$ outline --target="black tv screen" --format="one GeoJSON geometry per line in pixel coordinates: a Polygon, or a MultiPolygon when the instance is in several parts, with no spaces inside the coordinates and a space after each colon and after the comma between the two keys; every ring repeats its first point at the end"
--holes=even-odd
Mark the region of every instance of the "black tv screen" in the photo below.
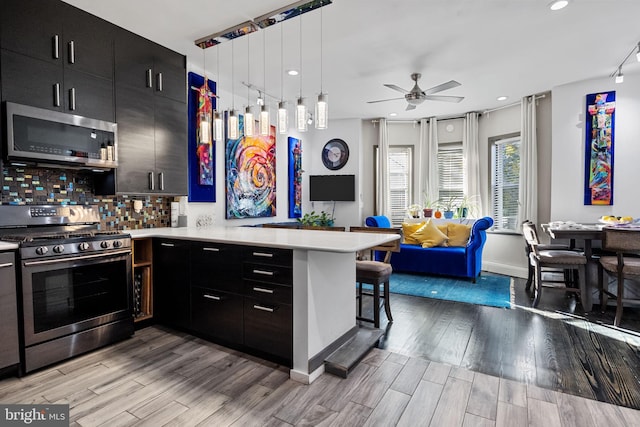
{"type": "Polygon", "coordinates": [[[309,178],[309,193],[310,201],[355,201],[355,175],[311,175],[309,178]]]}

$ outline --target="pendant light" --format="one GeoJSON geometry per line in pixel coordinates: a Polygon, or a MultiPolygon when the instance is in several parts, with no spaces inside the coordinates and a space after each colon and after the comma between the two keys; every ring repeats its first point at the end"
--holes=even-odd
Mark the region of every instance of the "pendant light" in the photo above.
{"type": "MultiPolygon", "coordinates": [[[[259,119],[259,129],[260,135],[264,136],[268,136],[270,132],[270,117],[268,108],[265,96],[265,101],[261,107],[259,119]]],[[[265,30],[262,31],[263,39],[263,88],[266,94],[266,39],[265,30]]]]}
{"type": "MultiPolygon", "coordinates": [[[[247,84],[247,105],[245,109],[244,124],[244,135],[247,137],[253,137],[255,132],[254,131],[254,119],[250,103],[249,87],[247,84]]],[[[249,41],[250,37],[251,36],[247,35],[247,82],[250,82],[250,48],[249,41]]]]}
{"type": "Polygon", "coordinates": [[[235,104],[234,81],[234,48],[235,40],[232,40],[231,45],[231,53],[232,58],[231,62],[232,74],[231,72],[232,88],[232,109],[228,112],[227,123],[227,130],[229,139],[238,139],[239,135],[239,122],[237,113],[235,110],[235,104]]]}
{"type": "Polygon", "coordinates": [[[281,134],[286,134],[288,131],[288,116],[283,94],[283,85],[284,65],[283,32],[283,25],[281,22],[280,26],[281,48],[281,68],[280,72],[281,80],[281,95],[280,100],[278,104],[278,132],[281,134]]]}
{"type": "MultiPolygon", "coordinates": [[[[208,109],[203,108],[198,117],[199,123],[199,129],[200,133],[199,142],[202,144],[210,144],[212,139],[212,129],[211,116],[207,110],[208,109]]],[[[203,66],[204,82],[203,84],[205,92],[203,96],[210,97],[210,93],[208,85],[208,81],[206,73],[206,56],[204,48],[203,51],[203,66]]]]}
{"type": "Polygon", "coordinates": [[[328,108],[327,95],[322,91],[323,73],[323,36],[322,32],[323,22],[323,9],[321,4],[320,11],[320,90],[315,107],[315,129],[327,129],[328,125],[328,108]]]}
{"type": "Polygon", "coordinates": [[[302,67],[302,14],[299,18],[300,26],[299,34],[300,46],[300,74],[300,92],[296,107],[296,114],[295,118],[296,124],[296,129],[301,132],[307,132],[307,122],[306,120],[307,112],[302,95],[302,76],[303,72],[302,67]]]}
{"type": "MultiPolygon", "coordinates": [[[[213,121],[214,141],[222,141],[224,138],[224,124],[223,119],[221,114],[218,110],[218,99],[216,96],[215,103],[216,101],[216,106],[213,112],[213,121]]],[[[220,77],[219,68],[219,47],[216,47],[216,53],[217,57],[216,61],[217,69],[217,73],[216,92],[219,92],[219,81],[220,77]]]]}

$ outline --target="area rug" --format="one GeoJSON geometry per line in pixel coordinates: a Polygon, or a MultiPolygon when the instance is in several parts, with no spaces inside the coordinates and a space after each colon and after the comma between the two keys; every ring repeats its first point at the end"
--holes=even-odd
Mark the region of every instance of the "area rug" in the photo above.
{"type": "Polygon", "coordinates": [[[469,280],[443,277],[419,275],[400,273],[393,273],[390,280],[390,292],[400,294],[455,301],[496,307],[511,308],[511,278],[507,276],[501,276],[484,273],[473,283],[469,280]]]}

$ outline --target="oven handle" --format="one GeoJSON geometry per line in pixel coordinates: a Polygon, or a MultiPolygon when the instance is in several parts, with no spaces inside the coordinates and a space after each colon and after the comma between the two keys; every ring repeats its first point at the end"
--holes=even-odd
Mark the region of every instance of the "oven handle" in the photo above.
{"type": "Polygon", "coordinates": [[[132,252],[129,250],[122,250],[118,251],[110,252],[106,254],[102,253],[97,254],[85,255],[75,257],[65,258],[60,258],[44,260],[34,261],[30,261],[24,262],[24,267],[29,266],[51,264],[65,262],[69,261],[73,261],[97,258],[102,258],[110,256],[120,255],[125,254],[129,254],[132,252]]]}

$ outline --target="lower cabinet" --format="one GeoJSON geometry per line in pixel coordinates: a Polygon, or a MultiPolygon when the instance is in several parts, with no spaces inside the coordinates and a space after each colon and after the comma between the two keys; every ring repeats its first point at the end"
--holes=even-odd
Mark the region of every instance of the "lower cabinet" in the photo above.
{"type": "Polygon", "coordinates": [[[244,344],[248,347],[274,356],[279,359],[291,362],[292,354],[292,306],[287,304],[275,303],[267,303],[247,297],[244,298],[244,344]]]}
{"type": "Polygon", "coordinates": [[[190,309],[189,266],[190,242],[176,239],[156,239],[153,246],[154,286],[154,315],[161,323],[187,330],[190,326],[190,309]]]}
{"type": "Polygon", "coordinates": [[[233,344],[240,344],[243,340],[243,297],[240,295],[197,287],[191,287],[191,329],[199,334],[209,338],[218,339],[226,343],[233,344]]]}

